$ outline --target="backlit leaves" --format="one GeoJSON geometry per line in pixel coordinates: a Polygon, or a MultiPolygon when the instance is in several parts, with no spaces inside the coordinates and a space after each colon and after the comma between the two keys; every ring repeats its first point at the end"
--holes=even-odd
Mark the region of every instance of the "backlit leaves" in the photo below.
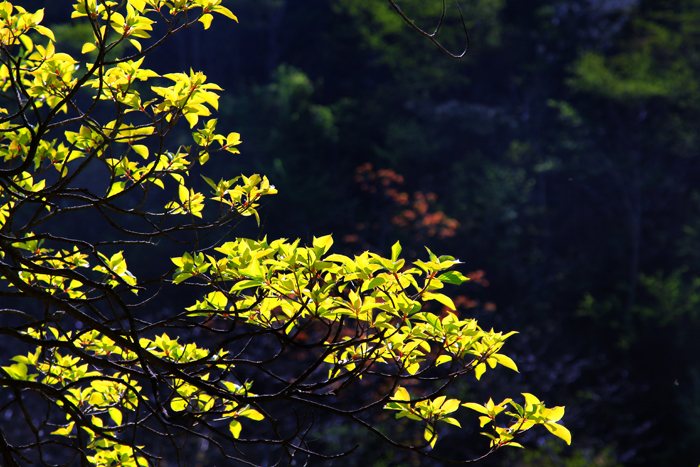
{"type": "MultiPolygon", "coordinates": [[[[307,322],[319,319],[330,324],[345,317],[355,320],[363,331],[363,344],[350,346],[344,339],[326,341],[327,355],[324,360],[329,365],[327,379],[358,376],[370,362],[393,366],[405,375],[418,375],[436,365],[448,363],[467,371],[472,370],[478,379],[489,367],[494,368],[499,364],[516,371],[517,367],[513,360],[500,352],[505,340],[514,334],[482,330],[473,319],[460,320],[451,312],[442,318],[423,308],[422,302],[449,300],[445,295],[425,292],[439,287],[443,277],[447,283],[461,277],[444,272],[460,262],[451,257],[439,257],[429,252],[430,262],[416,261],[417,268],[394,270],[400,245],[395,245],[393,261],[372,253],[365,253],[354,258],[328,253],[332,243],[332,236],[314,238],[312,247],[300,247],[298,241],[292,243],[282,240],[271,242],[240,239],[226,243],[216,250],[225,256],[218,258],[200,253],[172,259],[178,267],[173,281],[193,280],[226,289],[211,294],[187,310],[196,315],[233,314],[253,325],[293,335],[295,329],[304,327],[307,322]],[[439,358],[432,355],[433,350],[441,350],[439,358]],[[423,286],[417,279],[424,276],[423,286]]],[[[437,420],[459,427],[459,421],[446,415],[456,411],[461,401],[442,397],[410,404],[410,394],[400,386],[386,408],[399,411],[398,416],[427,422],[426,441],[433,446],[437,439],[437,420]]],[[[467,406],[488,415],[488,423],[504,409],[508,399],[496,407],[491,400],[484,408],[468,402],[467,406]]]]}
{"type": "MultiPolygon", "coordinates": [[[[231,443],[255,442],[254,421],[276,431],[277,421],[265,403],[270,400],[299,402],[299,395],[328,396],[368,376],[389,383],[374,405],[420,423],[426,449],[435,447],[442,428],[461,426],[454,413],[463,405],[479,412],[482,426],[493,424],[492,446],[515,446],[515,436],[538,423],[569,443],[571,434],[560,423],[564,407],[549,409],[528,393],[524,407],[506,400],[497,406],[491,400],[484,406],[447,397],[447,384],[431,395],[406,381],[448,381],[472,372],[477,379],[500,364],[517,372],[516,363],[501,351],[512,334],[482,329],[476,320],[459,317],[444,285],[460,285],[468,279],[454,269],[462,262],[427,250],[423,259],[408,264],[397,241],[388,257],[368,251],[352,256],[332,252],[333,236],[313,237],[307,246],[300,241],[237,238],[209,244],[209,232],[242,217],[258,217],[262,197],[278,192],[265,176],[257,174],[194,179],[189,172],[219,153],[239,154],[240,134],[217,132],[217,120],[210,115],[218,109],[220,88],[199,71],[159,75],[146,67],[154,18],[167,23],[168,32],[200,23],[208,29],[215,13],[237,20],[218,0],[129,0],[125,2],[75,0],[71,17],[89,22],[93,36],[81,49],[94,62],[85,64],[56,48],[52,31],[41,25],[43,10],[30,13],[7,2],[0,3],[0,86],[11,104],[0,110],[0,154],[6,171],[0,189],[1,259],[3,293],[44,303],[39,320],[22,310],[10,311],[30,323],[6,330],[30,349],[0,368],[0,384],[25,392],[39,392],[59,417],[47,417],[45,436],[75,448],[82,462],[100,466],[142,466],[157,458],[134,441],[139,428],[163,427],[194,431],[207,429],[231,443]],[[241,352],[224,350],[240,333],[257,346],[259,336],[284,347],[304,348],[316,363],[278,395],[255,395],[252,381],[237,379],[235,367],[268,368],[241,352]],[[126,263],[133,258],[126,246],[155,245],[164,237],[178,242],[194,231],[188,249],[155,279],[137,278],[126,263]],[[60,237],[48,227],[55,216],[89,210],[131,241],[109,238],[97,243],[60,237]],[[136,292],[180,285],[204,290],[197,302],[153,324],[143,317],[152,297],[134,302],[136,292]],[[164,142],[179,127],[188,127],[186,141],[170,151],[164,142]],[[119,223],[118,216],[134,215],[148,230],[138,233],[119,223]],[[226,335],[219,347],[207,348],[193,335],[226,335]],[[512,427],[500,428],[494,421],[512,403],[512,427]],[[130,57],[116,57],[119,44],[129,44],[138,51],[130,57]],[[157,203],[147,197],[154,186],[162,190],[157,203]],[[76,182],[89,173],[90,187],[76,188],[76,182]],[[113,115],[111,121],[100,121],[98,115],[113,115]]],[[[414,206],[418,213],[427,214],[425,201],[414,206]]]]}
{"type": "Polygon", "coordinates": [[[479,417],[481,427],[492,425],[493,433],[481,433],[490,438],[492,447],[508,446],[523,447],[513,440],[536,425],[543,425],[549,431],[570,444],[571,440],[571,435],[568,429],[556,422],[560,421],[564,414],[564,407],[546,408],[544,403],[540,402],[538,398],[528,393],[523,393],[525,400],[524,407],[510,399],[506,399],[497,405],[490,399],[484,406],[474,403],[465,403],[464,406],[483,415],[479,417]],[[502,413],[512,418],[508,427],[503,427],[496,424],[496,417],[502,413]],[[514,411],[506,411],[510,405],[514,411]]]}
{"type": "Polygon", "coordinates": [[[432,400],[424,400],[411,404],[409,395],[405,388],[398,387],[393,399],[384,408],[398,411],[396,418],[406,417],[413,420],[423,421],[426,425],[424,433],[424,438],[431,448],[433,448],[438,438],[436,426],[438,421],[450,424],[461,428],[459,423],[454,417],[447,417],[447,415],[453,413],[459,408],[460,402],[458,399],[447,399],[446,396],[440,396],[432,400]]]}

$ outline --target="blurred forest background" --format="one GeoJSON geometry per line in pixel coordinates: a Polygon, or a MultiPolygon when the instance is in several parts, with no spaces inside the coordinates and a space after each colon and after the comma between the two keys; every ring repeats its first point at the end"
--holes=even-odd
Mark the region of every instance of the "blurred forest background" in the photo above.
{"type": "MultiPolygon", "coordinates": [[[[460,258],[474,280],[455,291],[460,315],[478,318],[482,327],[522,333],[508,341],[507,352],[519,365],[521,373],[488,372],[478,385],[471,375],[459,387],[466,394],[498,400],[528,391],[542,396],[549,405],[567,405],[564,422],[574,435],[570,449],[541,430],[524,441],[529,450],[501,453],[483,465],[506,466],[698,466],[700,454],[700,0],[460,0],[472,39],[465,59],[452,60],[402,22],[385,0],[224,0],[241,22],[214,21],[210,32],[197,27],[172,40],[145,64],[160,73],[200,69],[224,88],[218,128],[242,133],[241,156],[215,157],[205,171],[230,175],[255,171],[266,174],[281,192],[264,207],[262,235],[303,239],[334,233],[342,253],[358,253],[366,249],[386,254],[397,238],[411,259],[423,254],[422,246],[460,258]]],[[[92,36],[87,24],[72,24],[68,0],[16,1],[28,9],[46,7],[46,24],[55,29],[59,46],[79,56],[82,44],[92,36]]],[[[368,437],[352,458],[322,465],[404,466],[432,464],[404,453],[386,452],[378,441],[368,437]]],[[[475,417],[465,413],[462,430],[454,430],[437,443],[441,453],[484,451],[488,444],[479,435],[475,417]]],[[[403,0],[400,7],[422,27],[430,29],[439,19],[441,0],[403,0]]],[[[465,40],[455,7],[451,5],[440,38],[451,51],[460,52],[465,40]]],[[[323,441],[332,448],[365,435],[330,420],[323,430],[323,441]]],[[[129,259],[132,270],[149,269],[151,260],[129,259]]],[[[168,297],[162,307],[181,308],[183,297],[168,297]]],[[[241,226],[234,235],[260,235],[252,226],[241,226]]]]}

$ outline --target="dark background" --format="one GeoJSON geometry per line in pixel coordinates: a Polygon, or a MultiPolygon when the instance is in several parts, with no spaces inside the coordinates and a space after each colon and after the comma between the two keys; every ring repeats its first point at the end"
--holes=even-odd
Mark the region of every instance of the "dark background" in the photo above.
{"type": "MultiPolygon", "coordinates": [[[[460,315],[479,318],[481,327],[520,331],[506,346],[522,371],[513,377],[507,370],[489,372],[478,385],[472,376],[460,386],[464,392],[501,400],[528,391],[538,395],[550,405],[567,405],[564,423],[574,434],[571,448],[539,430],[526,440],[528,450],[497,455],[488,465],[517,466],[696,466],[700,461],[700,317],[700,73],[700,1],[570,0],[470,0],[461,2],[472,43],[466,58],[454,61],[405,25],[384,0],[228,0],[223,3],[239,17],[240,25],[218,16],[207,32],[198,26],[173,39],[143,64],[160,73],[199,69],[224,88],[217,129],[242,133],[241,155],[218,156],[204,168],[211,174],[265,173],[281,192],[262,209],[264,235],[304,240],[334,232],[337,252],[358,253],[366,249],[386,254],[397,238],[411,260],[422,254],[422,246],[460,258],[475,280],[455,291],[460,315]]],[[[433,465],[401,453],[388,452],[375,440],[330,421],[322,434],[329,448],[359,439],[364,445],[352,458],[326,465],[433,465]]],[[[68,1],[20,2],[29,9],[46,6],[46,24],[54,28],[60,45],[77,56],[90,31],[71,22],[68,1]]],[[[463,455],[465,443],[482,452],[486,445],[476,433],[476,417],[463,414],[464,431],[450,431],[436,446],[447,455],[463,455]]],[[[440,0],[405,0],[400,6],[422,27],[431,29],[439,17],[440,0]]],[[[439,38],[456,53],[466,41],[453,5],[439,38]]],[[[129,258],[131,270],[149,269],[148,259],[129,258]]],[[[168,297],[162,307],[182,307],[182,297],[168,297]]],[[[254,226],[236,230],[236,235],[259,235],[254,226]]]]}

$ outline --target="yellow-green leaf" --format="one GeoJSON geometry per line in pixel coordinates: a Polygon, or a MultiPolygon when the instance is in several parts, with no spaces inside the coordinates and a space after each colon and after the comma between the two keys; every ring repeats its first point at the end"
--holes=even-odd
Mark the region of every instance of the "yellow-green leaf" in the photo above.
{"type": "Polygon", "coordinates": [[[430,442],[431,449],[435,447],[434,446],[437,440],[437,434],[432,431],[431,427],[427,427],[424,432],[424,436],[425,440],[430,442]]]}
{"type": "Polygon", "coordinates": [[[449,355],[442,355],[438,357],[436,361],[436,366],[438,366],[442,364],[447,362],[452,361],[453,357],[449,355]]]}
{"type": "Polygon", "coordinates": [[[84,54],[90,52],[96,49],[98,47],[93,43],[88,42],[84,44],[81,51],[84,54]]]}
{"type": "Polygon", "coordinates": [[[186,400],[182,398],[178,397],[174,398],[171,402],[171,408],[175,411],[182,411],[186,409],[188,404],[186,400]]]}
{"type": "Polygon", "coordinates": [[[130,4],[137,10],[141,13],[143,13],[146,5],[146,1],[144,0],[129,0],[129,4],[130,4]]]}
{"type": "Polygon", "coordinates": [[[571,434],[569,430],[563,426],[555,423],[544,423],[545,428],[553,434],[558,437],[562,439],[569,445],[571,444],[571,434]]]}
{"type": "Polygon", "coordinates": [[[468,402],[461,405],[463,406],[484,414],[487,415],[489,414],[488,410],[482,405],[476,403],[468,402]]]}
{"type": "Polygon", "coordinates": [[[543,411],[548,421],[552,422],[556,422],[560,420],[563,416],[565,412],[565,407],[561,406],[550,409],[546,409],[543,411]]]}
{"type": "Polygon", "coordinates": [[[454,418],[450,417],[446,417],[439,420],[458,427],[461,428],[461,426],[459,422],[454,418]]]}
{"type": "Polygon", "coordinates": [[[204,26],[204,30],[209,29],[211,23],[214,17],[210,14],[204,14],[198,21],[202,23],[204,26]]]}
{"type": "Polygon", "coordinates": [[[194,113],[189,113],[184,116],[190,125],[190,129],[197,125],[198,119],[198,115],[194,113]]]}
{"type": "Polygon", "coordinates": [[[437,277],[437,279],[445,283],[459,285],[464,282],[470,280],[459,272],[455,271],[449,271],[437,277]]]}
{"type": "Polygon", "coordinates": [[[513,360],[509,357],[505,355],[501,354],[494,354],[492,357],[496,359],[498,363],[514,371],[518,372],[518,370],[517,366],[513,360]]]}
{"type": "Polygon", "coordinates": [[[33,28],[37,31],[37,32],[45,36],[50,38],[51,40],[55,42],[56,40],[54,35],[52,31],[48,28],[43,26],[38,25],[33,28]]]}
{"type": "Polygon", "coordinates": [[[99,405],[103,404],[105,400],[103,395],[99,392],[93,392],[92,394],[91,392],[89,399],[88,398],[88,403],[92,405],[99,405]]]}
{"type": "Polygon", "coordinates": [[[225,7],[219,5],[215,7],[212,10],[227,17],[237,22],[239,22],[237,18],[230,10],[225,7]]]}
{"type": "Polygon", "coordinates": [[[256,410],[252,409],[246,409],[238,415],[243,416],[256,421],[260,421],[264,419],[264,417],[261,413],[256,410]]]}
{"type": "Polygon", "coordinates": [[[115,408],[110,408],[108,412],[110,416],[117,426],[121,425],[122,423],[122,412],[115,408]]]}
{"type": "Polygon", "coordinates": [[[134,151],[135,152],[145,159],[147,159],[149,155],[149,151],[147,147],[144,145],[132,145],[131,147],[134,151]]]}
{"type": "Polygon", "coordinates": [[[474,372],[477,379],[478,380],[480,380],[481,376],[485,373],[486,369],[486,365],[485,363],[481,363],[476,366],[474,372]]]}
{"type": "Polygon", "coordinates": [[[238,439],[239,438],[242,427],[241,423],[236,420],[232,420],[229,427],[231,432],[234,437],[234,438],[238,439]]]}
{"type": "Polygon", "coordinates": [[[410,396],[408,392],[405,388],[399,386],[396,391],[392,400],[399,401],[403,401],[410,402],[410,396]]]}
{"type": "Polygon", "coordinates": [[[460,402],[458,399],[451,399],[442,404],[441,411],[444,413],[451,413],[455,411],[459,408],[460,402]]]}
{"type": "Polygon", "coordinates": [[[525,399],[528,403],[533,405],[537,405],[541,404],[540,400],[535,396],[529,393],[522,393],[522,394],[525,398],[525,399]]]}
{"type": "Polygon", "coordinates": [[[124,189],[126,182],[121,181],[119,182],[114,182],[111,186],[109,191],[107,195],[108,198],[118,194],[125,190],[124,189]]]}
{"type": "Polygon", "coordinates": [[[327,235],[319,238],[313,237],[313,247],[322,249],[323,253],[327,252],[333,244],[333,239],[331,235],[327,235]]]}
{"type": "Polygon", "coordinates": [[[230,132],[226,139],[226,146],[233,146],[241,144],[240,135],[239,133],[232,132],[231,134],[230,132]]]}
{"type": "Polygon", "coordinates": [[[141,45],[137,40],[133,39],[129,39],[129,40],[134,47],[135,47],[140,53],[142,49],[141,45]]]}
{"type": "Polygon", "coordinates": [[[72,430],[73,426],[74,426],[74,422],[70,422],[66,427],[62,427],[50,433],[53,435],[68,436],[72,430]]]}
{"type": "Polygon", "coordinates": [[[392,262],[396,262],[397,261],[402,250],[402,248],[399,242],[397,241],[392,247],[391,252],[392,250],[392,257],[391,255],[392,262]]]}
{"type": "Polygon", "coordinates": [[[435,300],[446,306],[451,310],[455,310],[456,308],[452,299],[443,294],[435,293],[431,293],[427,292],[422,295],[424,300],[435,300]]]}

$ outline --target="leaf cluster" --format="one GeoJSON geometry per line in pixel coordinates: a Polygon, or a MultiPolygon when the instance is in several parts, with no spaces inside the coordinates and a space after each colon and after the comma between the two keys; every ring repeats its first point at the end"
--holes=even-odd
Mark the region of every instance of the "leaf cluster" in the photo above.
{"type": "MultiPolygon", "coordinates": [[[[210,196],[198,190],[192,173],[217,153],[238,154],[239,133],[217,134],[215,117],[221,88],[199,71],[159,75],[144,67],[145,58],[173,33],[200,23],[209,28],[213,13],[236,19],[218,0],[76,0],[72,17],[89,22],[94,38],[81,49],[91,58],[88,63],[56,50],[53,33],[41,24],[43,11],[31,13],[6,1],[0,4],[0,86],[9,104],[0,110],[0,156],[0,294],[17,306],[0,311],[17,319],[13,325],[0,327],[0,334],[29,349],[0,370],[0,387],[9,394],[5,408],[18,407],[32,440],[11,447],[8,459],[44,463],[58,452],[85,464],[143,466],[161,463],[164,443],[174,446],[179,463],[190,438],[210,442],[226,460],[251,464],[248,445],[266,445],[279,451],[280,460],[313,455],[331,458],[346,454],[317,453],[307,441],[316,411],[344,418],[376,434],[389,445],[434,457],[439,422],[460,426],[450,415],[464,402],[445,395],[454,380],[473,372],[477,379],[498,364],[517,371],[515,362],[500,351],[512,334],[483,330],[475,320],[434,312],[434,301],[454,311],[456,306],[443,289],[469,280],[454,269],[461,261],[427,251],[427,258],[407,265],[398,241],[387,258],[369,251],[352,257],[330,252],[333,236],[317,237],[306,247],[297,240],[212,239],[213,234],[245,217],[259,218],[262,197],[277,193],[266,176],[255,174],[215,180],[202,176],[210,196]],[[387,409],[422,423],[426,442],[417,446],[381,433],[365,415],[387,409]],[[138,247],[157,247],[162,240],[179,244],[184,251],[154,277],[144,278],[127,267],[138,247]],[[201,292],[195,304],[158,319],[146,312],[165,291],[177,293],[187,287],[201,292]],[[51,229],[76,214],[102,221],[111,231],[95,241],[79,233],[60,234],[51,229]],[[380,387],[370,400],[348,402],[344,396],[369,379],[380,387]],[[183,126],[193,141],[169,151],[165,143],[183,126]],[[37,393],[45,405],[38,423],[27,402],[37,393]],[[154,17],[167,25],[162,38],[152,38],[154,17]],[[413,404],[406,388],[409,382],[423,388],[413,404]],[[80,177],[97,175],[101,182],[82,187],[80,177]],[[112,55],[126,44],[133,53],[123,58],[112,55]],[[288,411],[279,403],[300,410],[287,422],[288,411]],[[48,41],[39,45],[30,36],[32,30],[48,41]],[[295,359],[304,365],[284,365],[295,359]]],[[[567,440],[563,426],[554,424],[564,412],[529,400],[518,412],[518,430],[499,432],[487,454],[514,443],[515,437],[537,423],[567,440]]]]}

